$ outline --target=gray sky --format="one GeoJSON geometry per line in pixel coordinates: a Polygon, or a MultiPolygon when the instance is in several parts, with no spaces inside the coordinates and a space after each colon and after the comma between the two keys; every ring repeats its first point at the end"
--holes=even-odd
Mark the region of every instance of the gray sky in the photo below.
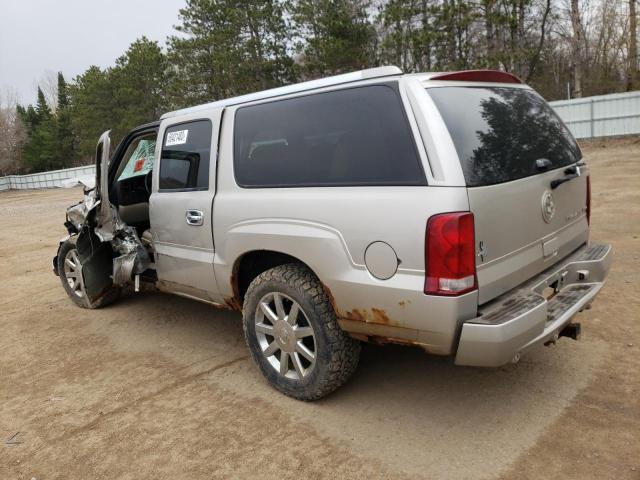
{"type": "Polygon", "coordinates": [[[48,72],[62,71],[68,81],[92,65],[103,67],[111,66],[135,39],[144,35],[153,40],[158,40],[163,47],[166,37],[174,32],[173,27],[178,21],[178,10],[185,5],[185,0],[0,0],[0,88],[16,88],[22,103],[35,103],[37,82],[48,72]]]}

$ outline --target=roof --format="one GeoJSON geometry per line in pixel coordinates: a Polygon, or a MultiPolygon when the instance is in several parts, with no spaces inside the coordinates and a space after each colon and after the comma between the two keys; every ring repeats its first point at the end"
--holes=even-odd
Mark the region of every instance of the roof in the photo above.
{"type": "Polygon", "coordinates": [[[384,66],[319,79],[299,83],[226,99],[208,103],[175,111],[164,114],[160,119],[163,119],[210,109],[236,105],[253,101],[271,98],[330,86],[355,82],[369,79],[378,78],[399,76],[403,74],[402,70],[395,66],[384,66]]]}
{"type": "MultiPolygon", "coordinates": [[[[230,98],[183,109],[163,114],[162,119],[200,112],[204,110],[219,108],[292,94],[326,87],[351,83],[365,80],[389,77],[398,77],[403,75],[402,70],[395,66],[383,66],[299,83],[230,98]]],[[[524,85],[520,79],[514,75],[509,73],[495,70],[465,70],[467,71],[433,72],[412,74],[406,75],[429,81],[453,81],[502,83],[519,84],[524,85]]]]}

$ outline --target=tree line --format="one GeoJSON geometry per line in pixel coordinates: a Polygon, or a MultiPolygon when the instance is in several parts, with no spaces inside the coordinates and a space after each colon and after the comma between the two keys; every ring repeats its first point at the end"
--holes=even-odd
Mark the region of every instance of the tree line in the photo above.
{"type": "Polygon", "coordinates": [[[48,97],[39,86],[36,105],[21,106],[0,96],[0,174],[63,168],[91,161],[99,133],[111,127],[114,144],[133,126],[158,119],[165,111],[300,81],[392,63],[409,72],[490,68],[511,71],[538,90],[548,100],[640,89],[637,53],[636,1],[576,0],[189,0],[179,12],[176,33],[163,45],[143,37],[133,42],[111,68],[91,67],[68,83],[60,73],[57,78],[55,94],[48,97]]]}

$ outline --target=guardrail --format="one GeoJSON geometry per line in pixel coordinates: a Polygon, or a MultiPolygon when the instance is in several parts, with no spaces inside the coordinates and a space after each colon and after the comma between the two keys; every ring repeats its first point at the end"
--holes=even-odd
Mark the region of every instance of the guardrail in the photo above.
{"type": "Polygon", "coordinates": [[[562,119],[576,138],[588,138],[640,134],[640,90],[631,92],[620,93],[550,102],[550,104],[562,119]]]}
{"type": "Polygon", "coordinates": [[[61,187],[70,180],[83,175],[95,176],[95,165],[85,166],[59,170],[23,175],[11,175],[4,177],[0,177],[0,191],[12,189],[33,189],[44,188],[61,187]]]}

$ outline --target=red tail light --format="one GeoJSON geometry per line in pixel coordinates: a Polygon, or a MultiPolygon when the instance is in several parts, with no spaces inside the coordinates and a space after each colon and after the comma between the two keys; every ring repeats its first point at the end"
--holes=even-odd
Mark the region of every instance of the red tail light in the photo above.
{"type": "Polygon", "coordinates": [[[589,225],[590,223],[591,207],[591,187],[590,176],[586,176],[586,215],[588,223],[589,225]]]}
{"type": "Polygon", "coordinates": [[[432,216],[428,221],[427,226],[425,244],[425,265],[426,275],[424,293],[434,295],[460,295],[477,288],[475,261],[474,216],[469,212],[457,212],[432,216]]]}

